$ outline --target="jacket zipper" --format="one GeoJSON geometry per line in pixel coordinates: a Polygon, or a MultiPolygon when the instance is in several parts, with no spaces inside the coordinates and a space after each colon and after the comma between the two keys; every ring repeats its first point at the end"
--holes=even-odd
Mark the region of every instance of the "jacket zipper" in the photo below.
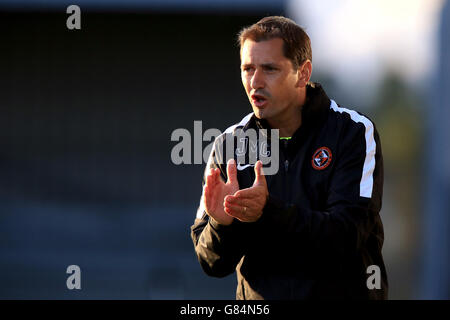
{"type": "Polygon", "coordinates": [[[284,145],[284,149],[283,147],[284,151],[285,159],[284,164],[285,172],[287,173],[289,168],[288,151],[288,140],[285,140],[283,141],[284,145]]]}
{"type": "Polygon", "coordinates": [[[289,164],[289,155],[288,146],[289,142],[288,140],[284,140],[284,156],[285,160],[284,163],[285,175],[286,191],[286,195],[288,195],[286,198],[286,200],[290,199],[289,193],[290,195],[289,186],[289,180],[288,176],[289,164]]]}

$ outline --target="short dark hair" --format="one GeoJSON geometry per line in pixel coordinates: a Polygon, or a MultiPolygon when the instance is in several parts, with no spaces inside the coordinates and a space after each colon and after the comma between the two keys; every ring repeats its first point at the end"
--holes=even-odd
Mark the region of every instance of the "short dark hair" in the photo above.
{"type": "Polygon", "coordinates": [[[282,16],[269,16],[262,19],[256,23],[248,27],[243,28],[238,35],[238,43],[241,49],[245,40],[250,39],[257,42],[268,40],[275,38],[281,38],[284,43],[284,55],[291,60],[294,68],[298,68],[302,63],[308,60],[312,61],[312,54],[310,38],[305,31],[292,20],[282,16]]]}

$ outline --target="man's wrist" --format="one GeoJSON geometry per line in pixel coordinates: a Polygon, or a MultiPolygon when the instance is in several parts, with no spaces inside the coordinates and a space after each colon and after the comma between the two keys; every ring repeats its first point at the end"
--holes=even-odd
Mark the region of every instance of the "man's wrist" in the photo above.
{"type": "MultiPolygon", "coordinates": [[[[231,224],[227,225],[221,223],[214,219],[213,217],[209,216],[209,222],[212,227],[213,228],[217,231],[221,230],[225,230],[229,228],[233,223],[233,221],[231,224]]],[[[234,222],[234,219],[233,220],[234,222]]]]}

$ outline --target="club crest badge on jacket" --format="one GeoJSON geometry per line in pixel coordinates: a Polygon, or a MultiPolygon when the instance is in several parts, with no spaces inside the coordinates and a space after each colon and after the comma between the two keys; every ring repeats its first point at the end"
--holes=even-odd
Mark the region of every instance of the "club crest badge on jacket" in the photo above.
{"type": "Polygon", "coordinates": [[[322,170],[326,168],[330,165],[332,158],[332,153],[330,149],[326,147],[319,147],[314,153],[312,159],[312,165],[314,169],[318,170],[322,170]]]}

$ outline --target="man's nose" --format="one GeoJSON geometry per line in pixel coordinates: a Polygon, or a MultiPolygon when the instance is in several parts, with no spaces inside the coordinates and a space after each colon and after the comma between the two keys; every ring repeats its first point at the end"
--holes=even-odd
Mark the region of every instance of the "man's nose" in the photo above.
{"type": "Polygon", "coordinates": [[[254,73],[251,79],[251,85],[252,89],[257,89],[264,88],[264,76],[260,69],[259,71],[257,68],[254,73]]]}

